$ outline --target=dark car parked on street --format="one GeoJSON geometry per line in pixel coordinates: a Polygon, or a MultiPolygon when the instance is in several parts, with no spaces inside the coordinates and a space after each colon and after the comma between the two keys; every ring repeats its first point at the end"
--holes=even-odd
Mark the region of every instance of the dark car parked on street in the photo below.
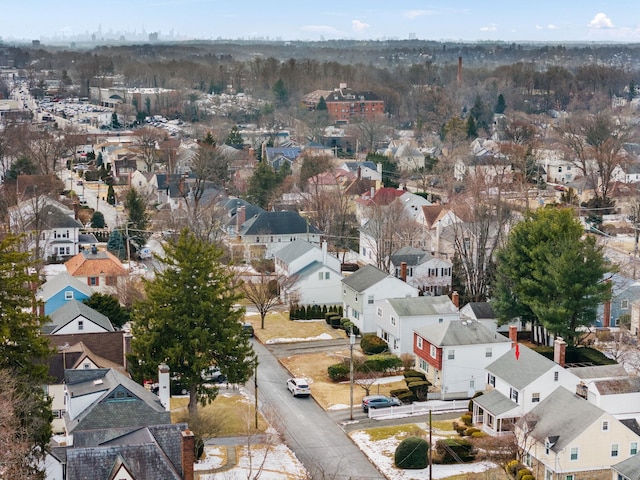
{"type": "Polygon", "coordinates": [[[382,395],[370,395],[364,397],[362,401],[362,407],[364,412],[368,412],[369,409],[388,408],[386,407],[399,406],[403,404],[399,399],[382,395]]]}

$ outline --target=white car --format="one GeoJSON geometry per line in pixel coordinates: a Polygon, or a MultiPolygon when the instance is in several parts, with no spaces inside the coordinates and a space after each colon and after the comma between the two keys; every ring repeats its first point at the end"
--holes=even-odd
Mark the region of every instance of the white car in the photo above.
{"type": "Polygon", "coordinates": [[[300,378],[289,378],[287,381],[287,387],[294,397],[299,396],[309,396],[311,393],[309,385],[306,379],[300,378]]]}

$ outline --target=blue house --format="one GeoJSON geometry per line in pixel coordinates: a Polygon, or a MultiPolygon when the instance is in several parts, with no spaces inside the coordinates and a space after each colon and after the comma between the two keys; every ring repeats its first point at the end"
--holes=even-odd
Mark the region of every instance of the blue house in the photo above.
{"type": "Polygon", "coordinates": [[[640,299],[640,281],[618,274],[612,274],[610,279],[612,291],[612,297],[610,303],[601,305],[598,308],[596,326],[600,327],[609,326],[614,327],[619,326],[619,320],[622,315],[631,315],[631,304],[640,299]],[[609,320],[608,326],[605,317],[608,312],[609,320]]]}
{"type": "Polygon", "coordinates": [[[82,301],[90,297],[94,292],[87,284],[82,282],[65,271],[60,273],[43,284],[37,292],[37,299],[44,303],[44,308],[39,312],[43,315],[49,315],[64,305],[73,300],[82,301]]]}

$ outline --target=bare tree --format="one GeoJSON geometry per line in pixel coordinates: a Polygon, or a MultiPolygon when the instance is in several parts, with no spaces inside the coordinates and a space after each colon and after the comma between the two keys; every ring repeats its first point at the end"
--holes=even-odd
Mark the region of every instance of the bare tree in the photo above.
{"type": "Polygon", "coordinates": [[[137,138],[136,145],[142,156],[148,172],[154,172],[154,165],[157,161],[159,156],[158,143],[159,142],[166,137],[166,133],[159,129],[151,127],[144,127],[136,130],[135,134],[137,138]]]}
{"type": "Polygon", "coordinates": [[[280,302],[280,298],[278,281],[276,277],[261,271],[258,275],[243,275],[243,281],[241,284],[241,288],[245,296],[258,311],[261,318],[261,329],[265,329],[265,319],[267,314],[274,309],[280,302]]]}
{"type": "Polygon", "coordinates": [[[28,139],[26,139],[29,155],[37,166],[40,174],[45,175],[54,174],[58,169],[58,163],[66,148],[62,136],[47,130],[40,130],[32,129],[28,139]]]}

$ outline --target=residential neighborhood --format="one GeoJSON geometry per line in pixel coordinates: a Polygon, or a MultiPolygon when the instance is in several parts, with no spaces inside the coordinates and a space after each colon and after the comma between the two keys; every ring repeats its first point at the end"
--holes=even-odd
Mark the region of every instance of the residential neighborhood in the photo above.
{"type": "Polygon", "coordinates": [[[330,47],[284,42],[159,42],[157,33],[143,43],[53,47],[34,42],[12,46],[0,40],[0,374],[3,427],[11,441],[0,455],[0,477],[63,480],[256,478],[284,478],[286,460],[269,471],[267,457],[282,447],[305,473],[286,478],[433,478],[481,474],[501,480],[638,480],[640,468],[640,259],[637,254],[640,220],[640,85],[637,47],[595,46],[590,56],[575,46],[552,48],[526,44],[456,44],[386,40],[375,46],[355,41],[330,47]],[[386,426],[396,428],[388,443],[372,454],[361,439],[386,426]],[[421,452],[412,468],[403,464],[404,441],[421,452]],[[444,465],[454,465],[460,470],[446,475],[444,465]]]}

